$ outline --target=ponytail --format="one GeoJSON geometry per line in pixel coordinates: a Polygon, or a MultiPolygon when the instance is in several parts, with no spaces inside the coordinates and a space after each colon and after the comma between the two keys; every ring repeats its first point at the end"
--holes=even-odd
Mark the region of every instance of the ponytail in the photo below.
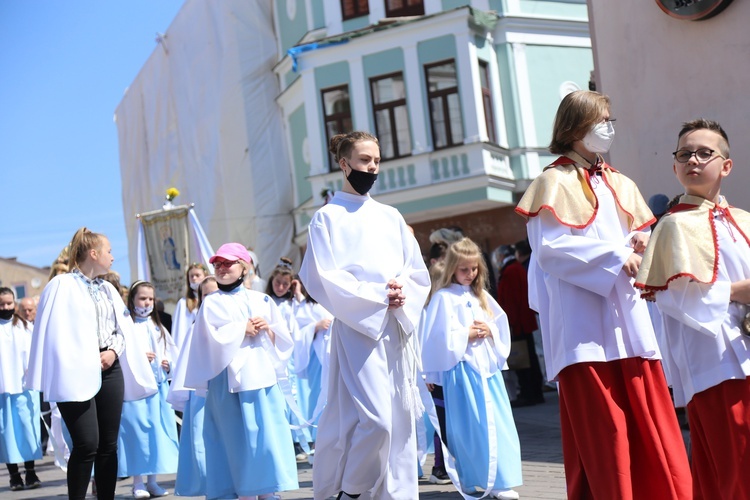
{"type": "Polygon", "coordinates": [[[68,265],[71,270],[80,266],[88,257],[90,250],[99,248],[102,242],[103,234],[95,233],[84,227],[76,231],[69,246],[69,258],[68,265]]]}

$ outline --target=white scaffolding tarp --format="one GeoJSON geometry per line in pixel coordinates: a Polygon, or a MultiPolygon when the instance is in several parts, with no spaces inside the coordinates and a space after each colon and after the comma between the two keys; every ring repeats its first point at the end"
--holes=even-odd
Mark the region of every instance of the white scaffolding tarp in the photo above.
{"type": "Polygon", "coordinates": [[[297,263],[299,254],[292,242],[294,232],[293,221],[292,171],[284,141],[283,120],[275,99],[278,94],[278,83],[272,69],[277,60],[271,1],[224,0],[220,2],[187,0],[117,107],[115,116],[118,132],[125,221],[129,244],[131,275],[136,276],[137,213],[154,209],[162,205],[167,187],[176,187],[181,193],[178,203],[195,203],[195,209],[214,249],[226,242],[237,241],[255,249],[266,276],[281,256],[289,256],[297,263]]]}

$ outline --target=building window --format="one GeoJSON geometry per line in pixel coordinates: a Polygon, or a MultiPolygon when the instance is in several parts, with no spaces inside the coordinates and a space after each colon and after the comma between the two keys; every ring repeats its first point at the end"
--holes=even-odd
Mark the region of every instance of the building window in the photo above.
{"type": "Polygon", "coordinates": [[[426,81],[432,131],[433,147],[437,149],[463,144],[464,137],[458,88],[455,60],[451,60],[425,66],[426,81]]]}
{"type": "Polygon", "coordinates": [[[487,132],[489,141],[493,143],[497,143],[495,132],[495,127],[492,100],[492,95],[490,85],[489,66],[487,62],[480,60],[479,65],[480,81],[482,98],[487,132]]]}
{"type": "MultiPolygon", "coordinates": [[[[348,133],[352,131],[352,123],[348,85],[345,85],[321,90],[324,119],[324,126],[326,133],[326,145],[330,144],[330,140],[334,135],[342,133],[348,133]]],[[[339,170],[333,154],[329,154],[329,167],[330,171],[334,171],[339,170]]]]}
{"type": "Polygon", "coordinates": [[[369,15],[369,9],[368,0],[341,0],[342,20],[346,20],[358,17],[369,15]]]}
{"type": "Polygon", "coordinates": [[[25,286],[24,284],[20,284],[18,285],[14,285],[13,288],[15,293],[15,297],[17,301],[26,297],[26,291],[25,286]]]}
{"type": "Polygon", "coordinates": [[[406,88],[402,73],[393,74],[370,79],[373,113],[375,120],[376,132],[380,145],[381,155],[384,160],[408,156],[411,151],[411,142],[406,101],[406,88]]]}
{"type": "Polygon", "coordinates": [[[425,14],[424,4],[424,0],[385,0],[386,4],[386,17],[416,16],[425,14]]]}

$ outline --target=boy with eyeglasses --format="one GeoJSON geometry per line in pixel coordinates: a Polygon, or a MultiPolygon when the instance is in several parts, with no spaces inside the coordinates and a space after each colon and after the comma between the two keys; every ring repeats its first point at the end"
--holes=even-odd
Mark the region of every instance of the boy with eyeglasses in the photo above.
{"type": "Polygon", "coordinates": [[[664,318],[668,352],[662,353],[669,368],[676,407],[687,406],[692,444],[693,489],[695,498],[750,499],[750,385],[750,339],[746,325],[746,312],[750,299],[750,213],[730,206],[720,192],[722,180],[730,174],[733,164],[729,156],[729,144],[726,133],[716,121],[698,119],[682,125],[672,167],[685,192],[677,204],[659,222],[645,252],[635,286],[643,290],[642,296],[655,300],[664,318]]]}

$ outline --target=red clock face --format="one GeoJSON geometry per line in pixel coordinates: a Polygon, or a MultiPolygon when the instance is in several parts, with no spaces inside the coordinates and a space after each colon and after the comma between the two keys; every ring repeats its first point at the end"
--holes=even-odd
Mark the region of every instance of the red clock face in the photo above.
{"type": "Polygon", "coordinates": [[[722,11],[730,4],[732,0],[656,0],[657,5],[666,13],[672,17],[683,20],[700,20],[707,19],[716,15],[722,11]]]}

